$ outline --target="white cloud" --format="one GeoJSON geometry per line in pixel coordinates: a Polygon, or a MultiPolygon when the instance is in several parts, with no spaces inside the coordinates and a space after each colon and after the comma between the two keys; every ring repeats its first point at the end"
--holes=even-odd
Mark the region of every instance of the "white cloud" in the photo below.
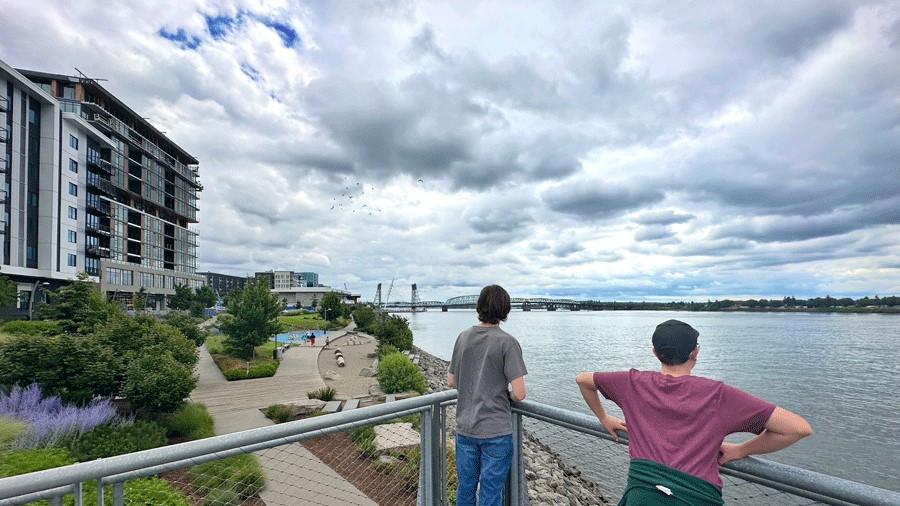
{"type": "Polygon", "coordinates": [[[16,67],[109,79],[102,84],[201,161],[200,268],[242,275],[271,268],[319,271],[322,281],[372,297],[376,283],[416,284],[429,300],[474,293],[485,283],[500,282],[514,295],[553,295],[625,300],[745,297],[890,295],[900,284],[900,180],[897,176],[900,13],[887,2],[712,4],[694,8],[659,1],[561,4],[391,2],[370,4],[248,0],[117,3],[12,0],[4,5],[0,58],[16,67]]]}

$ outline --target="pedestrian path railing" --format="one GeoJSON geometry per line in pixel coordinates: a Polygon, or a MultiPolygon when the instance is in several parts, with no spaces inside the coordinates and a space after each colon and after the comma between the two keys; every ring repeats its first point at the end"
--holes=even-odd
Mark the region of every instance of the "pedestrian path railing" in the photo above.
{"type": "MultiPolygon", "coordinates": [[[[156,504],[292,504],[427,505],[455,504],[455,477],[452,433],[456,391],[446,391],[194,441],[0,479],[0,505],[49,500],[50,504],[128,504],[133,501],[156,504]],[[223,474],[224,467],[238,457],[255,459],[262,472],[243,469],[223,474]]],[[[616,444],[594,417],[526,400],[513,405],[516,450],[505,499],[506,504],[600,504],[618,501],[624,486],[628,460],[624,437],[616,444]]],[[[755,458],[749,458],[723,465],[725,504],[825,504],[900,505],[900,493],[755,458]]]]}

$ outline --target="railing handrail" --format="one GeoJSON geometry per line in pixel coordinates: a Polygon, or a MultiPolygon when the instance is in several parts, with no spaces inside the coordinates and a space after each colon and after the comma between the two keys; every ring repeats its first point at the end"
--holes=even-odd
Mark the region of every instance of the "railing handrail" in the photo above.
{"type": "Polygon", "coordinates": [[[430,394],[366,407],[348,411],[253,429],[112,457],[0,479],[0,500],[11,498],[64,486],[79,482],[83,482],[198,458],[206,455],[242,449],[255,452],[255,446],[278,446],[304,439],[303,435],[311,432],[322,431],[341,425],[353,424],[366,425],[374,418],[394,417],[405,412],[424,409],[457,396],[456,389],[430,394]]]}
{"type": "MultiPolygon", "coordinates": [[[[837,500],[832,504],[843,504],[839,501],[876,506],[900,505],[900,493],[881,488],[751,456],[746,458],[729,462],[719,467],[722,473],[749,481],[760,483],[768,487],[824,502],[828,499],[837,500]]],[[[612,437],[595,416],[584,414],[526,400],[512,403],[513,412],[613,441],[612,437]]],[[[627,444],[627,434],[619,431],[620,443],[627,444]]]]}
{"type": "MultiPolygon", "coordinates": [[[[290,422],[82,463],[0,479],[0,504],[11,498],[21,499],[62,493],[81,482],[100,479],[102,483],[115,483],[136,477],[149,475],[239,453],[250,452],[296,442],[355,427],[372,424],[450,404],[457,398],[457,390],[446,391],[290,422]]],[[[728,463],[720,467],[721,473],[824,503],[839,504],[893,505],[900,504],[900,493],[754,457],[749,457],[728,463]]],[[[531,401],[512,403],[513,413],[609,440],[613,439],[594,416],[531,401]]],[[[627,444],[627,435],[620,432],[620,443],[627,444]]]]}

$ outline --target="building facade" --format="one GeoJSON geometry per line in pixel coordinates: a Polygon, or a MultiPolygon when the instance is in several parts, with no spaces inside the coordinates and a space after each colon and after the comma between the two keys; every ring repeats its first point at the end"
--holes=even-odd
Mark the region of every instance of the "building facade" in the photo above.
{"type": "Polygon", "coordinates": [[[42,286],[56,288],[83,271],[98,283],[105,296],[130,302],[134,293],[143,290],[150,308],[164,309],[166,296],[174,294],[176,284],[200,287],[206,279],[196,274],[197,234],[189,228],[197,222],[199,184],[198,161],[92,79],[14,69],[0,60],[0,166],[4,180],[2,230],[3,247],[0,273],[10,276],[30,299],[42,286]]]}
{"type": "Polygon", "coordinates": [[[199,272],[198,274],[205,277],[207,285],[211,287],[218,297],[224,297],[230,290],[237,288],[242,288],[246,285],[247,277],[236,276],[210,272],[199,272]]]}

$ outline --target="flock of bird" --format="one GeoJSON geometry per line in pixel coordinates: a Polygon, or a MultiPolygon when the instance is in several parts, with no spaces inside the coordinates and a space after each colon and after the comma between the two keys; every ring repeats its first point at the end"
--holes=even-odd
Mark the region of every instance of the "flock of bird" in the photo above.
{"type": "MultiPolygon", "coordinates": [[[[344,212],[348,210],[352,213],[359,211],[371,215],[374,213],[382,213],[382,209],[375,207],[371,207],[366,203],[364,203],[364,198],[367,194],[365,190],[366,186],[359,182],[352,182],[349,176],[345,176],[343,182],[345,187],[342,191],[340,196],[334,196],[330,210],[344,212]]],[[[375,187],[370,187],[369,192],[375,191],[375,187]]],[[[417,183],[424,183],[423,179],[418,179],[417,183]]]]}

